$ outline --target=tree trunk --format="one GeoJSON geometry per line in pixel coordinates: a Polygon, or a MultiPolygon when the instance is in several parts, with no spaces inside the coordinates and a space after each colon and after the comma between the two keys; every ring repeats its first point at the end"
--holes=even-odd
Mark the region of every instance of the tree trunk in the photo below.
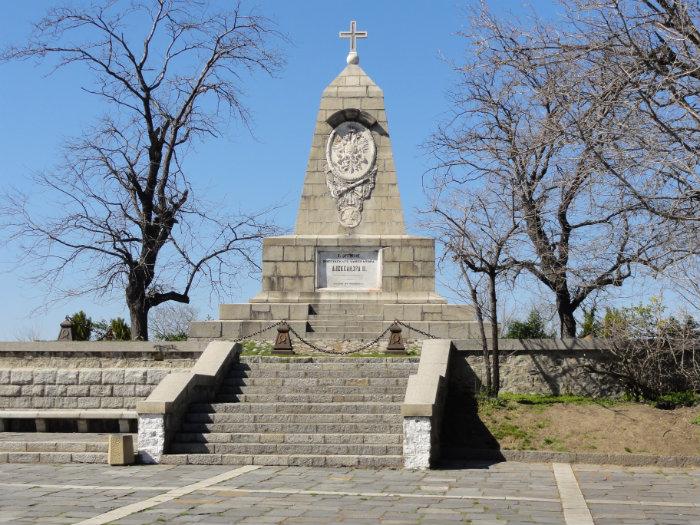
{"type": "Polygon", "coordinates": [[[491,396],[492,390],[492,371],[488,345],[484,324],[483,311],[479,302],[476,288],[469,283],[472,301],[475,308],[475,312],[479,328],[482,345],[484,364],[484,368],[485,390],[488,396],[491,396]]]}
{"type": "Polygon", "coordinates": [[[491,349],[492,357],[491,362],[492,366],[491,395],[495,397],[498,395],[500,388],[500,372],[499,349],[498,316],[497,309],[496,277],[495,273],[489,273],[490,314],[491,322],[491,349]]]}
{"type": "Polygon", "coordinates": [[[145,292],[145,287],[141,281],[136,277],[130,277],[126,290],[126,300],[130,315],[131,340],[148,341],[148,316],[149,306],[146,299],[145,292]]]}
{"type": "Polygon", "coordinates": [[[577,323],[574,314],[575,309],[571,305],[568,294],[557,294],[557,303],[556,303],[558,314],[560,321],[560,334],[562,338],[576,338],[576,333],[577,323]]]}
{"type": "Polygon", "coordinates": [[[148,308],[142,303],[129,306],[131,328],[131,339],[133,340],[148,341],[148,308]]]}

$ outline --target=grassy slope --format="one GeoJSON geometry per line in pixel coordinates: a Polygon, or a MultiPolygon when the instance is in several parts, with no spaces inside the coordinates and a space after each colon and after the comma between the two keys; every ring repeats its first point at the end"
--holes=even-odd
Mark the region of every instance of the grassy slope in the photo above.
{"type": "Polygon", "coordinates": [[[521,449],[613,453],[643,453],[661,455],[700,455],[700,406],[670,410],[662,410],[645,404],[606,399],[596,399],[571,396],[521,396],[505,395],[496,400],[480,400],[478,417],[503,449],[521,449]]]}

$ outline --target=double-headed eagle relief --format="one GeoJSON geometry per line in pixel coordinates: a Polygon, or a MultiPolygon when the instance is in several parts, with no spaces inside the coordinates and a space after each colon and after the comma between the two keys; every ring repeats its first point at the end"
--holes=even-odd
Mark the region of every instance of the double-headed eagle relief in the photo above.
{"type": "Polygon", "coordinates": [[[327,171],[327,184],[331,195],[336,201],[340,225],[351,228],[356,227],[361,221],[364,200],[368,199],[375,185],[377,169],[376,164],[376,146],[371,131],[359,122],[351,121],[346,121],[337,126],[331,133],[328,140],[326,149],[327,171]]]}

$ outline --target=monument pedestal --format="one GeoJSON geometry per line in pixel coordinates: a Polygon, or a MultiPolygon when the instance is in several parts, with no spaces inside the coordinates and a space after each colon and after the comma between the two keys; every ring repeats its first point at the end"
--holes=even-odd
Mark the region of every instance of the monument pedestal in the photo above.
{"type": "MultiPolygon", "coordinates": [[[[190,337],[235,339],[252,334],[279,320],[287,320],[292,328],[307,338],[368,340],[375,338],[396,319],[437,337],[465,339],[479,336],[471,306],[449,304],[435,292],[435,246],[432,238],[406,235],[382,91],[356,63],[350,63],[324,91],[319,110],[296,223],[295,235],[265,238],[263,245],[262,291],[246,304],[224,304],[220,306],[220,320],[192,323],[190,337]]],[[[274,340],[275,331],[271,328],[255,337],[274,340]]],[[[403,337],[410,339],[425,338],[419,332],[405,331],[403,337]]]]}
{"type": "Polygon", "coordinates": [[[435,292],[435,262],[434,239],[403,235],[294,235],[264,239],[263,254],[262,291],[251,299],[252,303],[310,303],[337,302],[422,303],[441,304],[447,302],[435,292]]]}

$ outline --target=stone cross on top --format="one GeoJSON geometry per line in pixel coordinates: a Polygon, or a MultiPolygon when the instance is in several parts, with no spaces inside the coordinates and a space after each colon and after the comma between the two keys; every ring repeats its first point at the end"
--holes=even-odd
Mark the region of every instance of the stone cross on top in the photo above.
{"type": "Polygon", "coordinates": [[[352,19],[350,26],[350,31],[339,31],[339,38],[345,38],[350,39],[350,51],[346,59],[348,64],[359,64],[359,57],[356,50],[356,40],[359,38],[367,38],[368,34],[367,31],[356,31],[356,21],[352,19]]]}

